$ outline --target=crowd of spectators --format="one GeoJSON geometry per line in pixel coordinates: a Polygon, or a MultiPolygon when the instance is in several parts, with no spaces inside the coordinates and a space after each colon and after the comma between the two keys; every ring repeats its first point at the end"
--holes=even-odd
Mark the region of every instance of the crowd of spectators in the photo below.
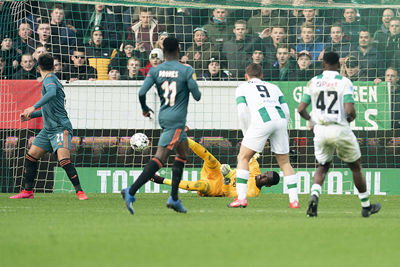
{"type": "Polygon", "coordinates": [[[384,9],[281,9],[235,10],[221,9],[157,8],[112,6],[70,3],[31,1],[15,6],[2,1],[0,5],[1,34],[0,73],[1,79],[37,79],[36,62],[39,55],[43,53],[51,53],[57,60],[56,74],[61,79],[70,81],[81,80],[143,80],[150,69],[163,61],[162,42],[168,36],[176,36],[181,42],[181,54],[180,61],[193,67],[198,78],[202,80],[243,80],[245,67],[252,62],[262,65],[264,79],[274,81],[306,81],[321,72],[321,58],[326,51],[335,51],[339,53],[342,66],[342,74],[354,81],[370,81],[385,80],[385,73],[391,70],[397,73],[400,66],[400,10],[384,9]],[[13,14],[24,14],[24,16],[13,17],[13,14]]]}

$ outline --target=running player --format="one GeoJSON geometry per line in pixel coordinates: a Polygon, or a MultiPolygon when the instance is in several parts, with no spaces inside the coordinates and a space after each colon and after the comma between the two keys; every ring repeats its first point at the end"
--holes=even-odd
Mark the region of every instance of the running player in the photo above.
{"type": "Polygon", "coordinates": [[[144,117],[150,117],[152,111],[146,104],[146,94],[155,83],[161,103],[159,115],[159,123],[162,128],[162,132],[160,137],[156,154],[147,164],[141,174],[131,187],[123,189],[121,193],[125,201],[126,206],[130,213],[134,213],[132,204],[135,200],[134,196],[139,188],[152,178],[154,175],[166,162],[172,150],[176,147],[176,156],[172,168],[172,182],[171,195],[167,202],[167,207],[173,209],[178,212],[186,213],[187,211],[182,205],[178,197],[178,187],[182,176],[183,168],[187,158],[188,148],[187,134],[184,130],[186,123],[187,110],[189,98],[189,94],[192,93],[194,100],[199,101],[201,97],[201,93],[195,80],[196,76],[192,67],[178,63],[179,53],[179,42],[176,38],[168,37],[163,42],[164,59],[167,61],[155,67],[151,68],[139,92],[139,97],[144,117]]]}
{"type": "Polygon", "coordinates": [[[49,54],[43,54],[38,59],[38,66],[43,82],[41,93],[42,97],[38,102],[31,107],[25,109],[21,116],[21,121],[27,121],[32,118],[43,117],[43,128],[35,138],[28,153],[27,151],[24,167],[24,179],[25,183],[24,188],[20,193],[9,198],[15,199],[26,198],[34,198],[33,191],[34,183],[37,173],[38,165],[37,161],[47,152],[56,152],[61,166],[66,171],[67,175],[75,188],[77,196],[81,200],[86,200],[88,199],[81,187],[77,172],[70,159],[70,151],[73,128],[65,109],[65,96],[62,85],[56,76],[53,72],[54,66],[54,58],[49,54]]]}
{"type": "Polygon", "coordinates": [[[246,69],[245,77],[247,82],[240,85],[236,91],[236,99],[238,110],[239,119],[244,137],[240,148],[236,173],[236,187],[238,197],[227,206],[231,208],[243,207],[247,206],[246,192],[247,190],[247,181],[249,178],[249,162],[255,153],[262,151],[268,138],[270,138],[271,150],[275,155],[278,164],[283,172],[289,195],[289,208],[299,208],[297,183],[298,185],[298,178],[290,163],[289,156],[289,144],[287,126],[289,118],[289,108],[280,89],[275,85],[261,81],[262,75],[262,70],[260,65],[251,62],[246,69]],[[249,111],[251,118],[251,123],[249,117],[246,112],[249,111]]]}
{"type": "MultiPolygon", "coordinates": [[[[200,180],[196,181],[181,181],[179,184],[179,188],[191,191],[197,191],[200,196],[227,197],[237,197],[236,186],[236,170],[231,170],[229,164],[222,164],[206,149],[201,145],[189,138],[188,139],[189,146],[194,153],[204,160],[203,166],[200,175],[200,180]]],[[[250,160],[249,167],[250,177],[248,182],[247,197],[255,197],[259,196],[262,186],[270,187],[279,183],[280,178],[278,173],[271,171],[261,174],[259,165],[256,159],[256,155],[250,160]]],[[[155,175],[151,180],[156,183],[171,185],[172,181],[163,177],[155,175]]]]}
{"type": "Polygon", "coordinates": [[[311,217],[317,216],[317,207],[322,185],[331,163],[334,150],[336,149],[338,157],[347,163],[353,174],[354,183],[358,190],[362,208],[362,216],[367,217],[379,211],[381,207],[379,203],[370,205],[370,203],[365,181],[362,174],[360,161],[361,155],[360,149],[356,138],[349,125],[356,117],[356,112],[354,106],[352,81],[340,75],[337,71],[340,66],[338,53],[332,52],[324,53],[323,60],[323,73],[313,78],[308,84],[298,107],[298,111],[303,118],[306,119],[310,129],[314,131],[314,135],[315,156],[319,164],[313,178],[313,183],[307,211],[307,215],[311,217]],[[306,109],[309,104],[312,104],[312,108],[311,117],[306,109]]]}

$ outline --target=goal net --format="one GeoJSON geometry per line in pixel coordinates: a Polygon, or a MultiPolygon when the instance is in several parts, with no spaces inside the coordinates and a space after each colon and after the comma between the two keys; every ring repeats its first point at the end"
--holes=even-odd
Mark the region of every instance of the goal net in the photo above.
{"type": "MultiPolygon", "coordinates": [[[[334,51],[339,54],[341,63],[340,75],[352,79],[357,118],[351,125],[358,139],[362,153],[362,164],[369,188],[372,194],[400,193],[393,188],[400,163],[400,89],[399,85],[400,53],[400,5],[398,1],[357,0],[281,1],[273,0],[183,1],[122,0],[118,1],[3,1],[0,5],[0,36],[1,40],[0,73],[1,107],[0,118],[0,184],[1,192],[16,192],[21,189],[25,154],[43,126],[41,117],[21,124],[19,114],[40,99],[41,79],[36,68],[36,60],[41,53],[51,53],[55,59],[55,73],[62,82],[66,96],[66,107],[74,129],[70,156],[77,169],[83,186],[87,192],[118,192],[137,178],[143,167],[155,152],[160,134],[157,114],[161,102],[154,89],[147,94],[148,105],[154,110],[154,118],[143,118],[138,98],[138,92],[149,69],[163,61],[162,40],[168,36],[176,36],[181,42],[180,61],[194,67],[202,96],[200,103],[190,99],[188,118],[188,136],[206,148],[221,162],[236,167],[236,158],[242,137],[238,122],[235,100],[235,88],[244,81],[244,72],[247,65],[253,62],[262,65],[264,80],[278,85],[285,96],[291,115],[289,126],[291,162],[301,177],[300,192],[308,194],[316,164],[314,154],[313,133],[309,132],[296,110],[308,80],[322,72],[321,58],[326,51],[334,51]],[[142,152],[133,151],[129,143],[130,137],[137,132],[145,133],[151,141],[150,147],[142,152]]],[[[35,192],[72,192],[73,188],[54,154],[47,154],[40,160],[35,192]]],[[[324,189],[328,193],[351,194],[355,192],[350,172],[339,159],[335,158],[324,189]]],[[[188,180],[199,180],[203,160],[190,152],[183,179],[188,180]]],[[[258,161],[262,170],[279,170],[268,143],[258,161]]],[[[149,183],[139,192],[165,192],[169,187],[149,183]]],[[[159,175],[171,178],[172,156],[159,175]]],[[[285,192],[282,184],[262,192],[285,192]]]]}

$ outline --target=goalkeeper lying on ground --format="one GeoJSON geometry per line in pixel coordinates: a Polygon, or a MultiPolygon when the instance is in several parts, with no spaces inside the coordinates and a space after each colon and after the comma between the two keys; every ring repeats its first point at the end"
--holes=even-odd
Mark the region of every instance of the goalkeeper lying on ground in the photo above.
{"type": "MultiPolygon", "coordinates": [[[[196,181],[185,181],[181,180],[179,184],[179,188],[191,191],[197,191],[200,196],[229,197],[236,197],[236,170],[231,170],[229,164],[222,164],[205,148],[188,137],[189,148],[190,146],[194,153],[204,160],[203,166],[200,175],[200,180],[196,181]]],[[[250,177],[248,181],[247,193],[247,197],[254,197],[259,196],[262,186],[270,187],[279,183],[280,178],[278,173],[270,171],[261,174],[258,162],[254,156],[249,164],[250,177]]],[[[172,180],[155,175],[151,180],[156,183],[171,185],[172,180]]]]}

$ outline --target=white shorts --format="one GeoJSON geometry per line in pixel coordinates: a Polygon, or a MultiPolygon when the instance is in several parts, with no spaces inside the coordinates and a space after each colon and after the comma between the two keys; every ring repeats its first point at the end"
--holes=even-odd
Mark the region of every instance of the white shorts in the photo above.
{"type": "Polygon", "coordinates": [[[359,145],[355,136],[350,127],[336,124],[330,125],[314,125],[314,132],[315,136],[314,138],[315,156],[319,164],[324,164],[332,161],[333,153],[336,148],[337,155],[340,159],[347,163],[351,163],[357,161],[361,156],[359,145]]]}
{"type": "Polygon", "coordinates": [[[285,154],[289,153],[289,144],[287,128],[287,122],[286,118],[281,120],[273,120],[262,124],[256,125],[252,124],[248,129],[243,139],[242,144],[246,147],[254,151],[258,152],[262,152],[265,146],[267,139],[270,138],[271,151],[277,154],[285,154]]]}

